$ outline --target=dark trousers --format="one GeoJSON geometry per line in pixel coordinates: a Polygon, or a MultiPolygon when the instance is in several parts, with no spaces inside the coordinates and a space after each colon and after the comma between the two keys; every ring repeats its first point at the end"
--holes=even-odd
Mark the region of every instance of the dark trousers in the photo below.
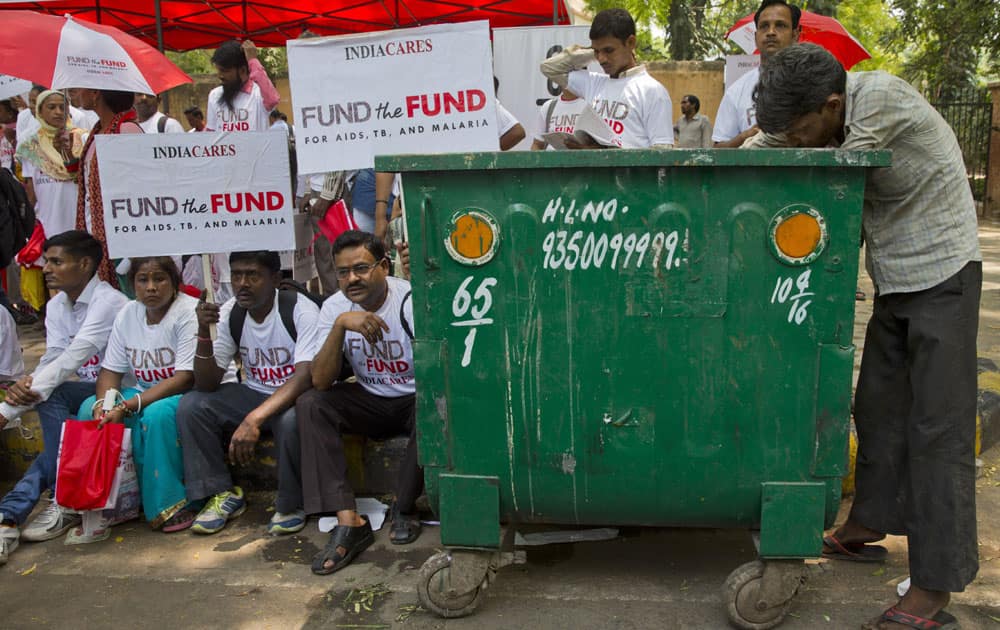
{"type": "MultiPolygon", "coordinates": [[[[241,384],[225,383],[214,392],[191,391],[182,397],[177,410],[177,426],[183,450],[186,496],[189,502],[209,497],[232,488],[233,482],[227,463],[229,442],[233,433],[249,413],[269,397],[241,384]]],[[[277,451],[278,489],[275,509],[280,513],[289,513],[302,508],[302,494],[299,470],[300,456],[295,407],[291,407],[281,414],[267,420],[264,427],[273,434],[277,451]]]]}
{"type": "Polygon", "coordinates": [[[856,475],[856,495],[851,515],[863,526],[885,533],[908,536],[910,575],[915,585],[927,590],[961,592],[978,572],[974,445],[977,408],[977,364],[976,343],[983,265],[972,261],[958,273],[935,287],[919,292],[876,296],[873,315],[868,324],[855,403],[855,418],[859,441],[856,475]]]}
{"type": "Polygon", "coordinates": [[[423,486],[423,474],[418,464],[415,434],[415,397],[411,395],[395,398],[380,397],[370,393],[357,383],[338,383],[328,390],[310,390],[299,397],[296,404],[302,452],[302,476],[305,511],[309,514],[331,513],[356,508],[354,493],[347,480],[347,466],[341,434],[346,433],[360,434],[375,439],[383,439],[399,435],[409,435],[410,439],[404,459],[400,467],[396,501],[402,513],[411,513],[423,486]]]}

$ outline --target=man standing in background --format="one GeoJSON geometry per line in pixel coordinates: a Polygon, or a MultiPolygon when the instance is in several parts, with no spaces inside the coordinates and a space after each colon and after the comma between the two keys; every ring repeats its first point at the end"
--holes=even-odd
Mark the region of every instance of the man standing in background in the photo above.
{"type": "Polygon", "coordinates": [[[676,147],[681,148],[712,148],[712,126],[707,116],[700,114],[700,101],[696,95],[685,95],[680,102],[681,111],[683,115],[679,118],[675,127],[676,147]]]}

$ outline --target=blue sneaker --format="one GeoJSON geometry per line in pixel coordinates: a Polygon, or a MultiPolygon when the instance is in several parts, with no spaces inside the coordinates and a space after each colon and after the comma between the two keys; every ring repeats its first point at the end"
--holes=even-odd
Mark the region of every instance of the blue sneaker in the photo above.
{"type": "Polygon", "coordinates": [[[212,497],[205,506],[198,514],[191,528],[195,533],[204,534],[214,534],[222,530],[228,521],[241,515],[245,510],[247,505],[242,489],[235,485],[232,491],[225,491],[212,497]]]}
{"type": "Polygon", "coordinates": [[[267,530],[269,535],[285,535],[295,533],[301,531],[305,526],[307,520],[307,516],[303,510],[296,510],[290,513],[275,512],[270,521],[267,530]]]}

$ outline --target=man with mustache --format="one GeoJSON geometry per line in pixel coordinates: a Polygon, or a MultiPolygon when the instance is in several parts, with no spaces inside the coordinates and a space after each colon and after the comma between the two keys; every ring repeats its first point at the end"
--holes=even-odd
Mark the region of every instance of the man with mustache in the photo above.
{"type": "Polygon", "coordinates": [[[294,533],[305,527],[300,476],[299,436],[296,424],[295,399],[311,387],[310,365],[319,343],[317,328],[319,308],[306,296],[293,290],[279,290],[281,261],[277,251],[234,252],[229,258],[235,296],[220,306],[203,301],[196,309],[199,328],[194,367],[195,388],[181,399],[177,413],[177,425],[183,449],[188,506],[184,518],[174,519],[173,532],[192,525],[195,533],[214,534],[245,510],[246,502],[242,490],[234,484],[226,464],[227,454],[232,463],[250,464],[263,427],[273,434],[277,449],[278,487],[275,510],[267,529],[273,535],[294,533]],[[245,377],[242,383],[225,382],[229,367],[236,357],[241,357],[245,377]],[[210,340],[210,325],[219,324],[215,341],[210,340]],[[209,500],[203,509],[196,510],[205,499],[209,500]]]}
{"type": "MultiPolygon", "coordinates": [[[[712,139],[716,148],[737,148],[758,132],[753,99],[753,93],[760,77],[760,67],[748,72],[731,85],[726,91],[717,113],[712,139]]],[[[763,0],[754,16],[756,45],[760,53],[760,66],[764,66],[773,54],[797,42],[799,38],[801,10],[797,7],[788,5],[784,0],[763,0]]]]}
{"type": "Polygon", "coordinates": [[[391,518],[390,543],[409,544],[420,535],[421,524],[415,512],[415,502],[422,489],[423,476],[418,464],[415,436],[415,391],[412,344],[412,304],[409,281],[389,276],[389,263],[382,240],[369,233],[350,230],[340,235],[332,246],[336,272],[342,291],[327,299],[321,309],[319,329],[323,344],[313,361],[312,380],[314,389],[300,396],[296,404],[302,451],[302,476],[305,511],[310,514],[336,514],[338,521],[323,551],[314,557],[311,568],[315,574],[326,575],[342,569],[375,540],[369,521],[356,511],[355,496],[347,478],[347,467],[341,435],[346,432],[381,439],[401,434],[411,436],[401,469],[391,518]],[[356,382],[335,381],[341,372],[345,355],[356,376],[356,382]]]}

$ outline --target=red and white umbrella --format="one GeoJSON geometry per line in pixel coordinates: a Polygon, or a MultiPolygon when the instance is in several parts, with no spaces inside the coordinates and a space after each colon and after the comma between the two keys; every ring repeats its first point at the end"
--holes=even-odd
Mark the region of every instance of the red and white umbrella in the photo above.
{"type": "Polygon", "coordinates": [[[91,88],[157,94],[180,84],[192,82],[191,78],[156,49],[114,27],[74,20],[70,15],[62,17],[27,11],[8,11],[3,13],[3,34],[0,38],[0,73],[24,79],[56,89],[69,88],[91,88]]]}
{"type": "MultiPolygon", "coordinates": [[[[842,24],[834,18],[802,10],[800,21],[800,42],[811,42],[823,47],[836,57],[847,70],[871,56],[862,44],[844,28],[842,24]]],[[[756,26],[754,22],[754,15],[750,14],[736,22],[726,33],[726,38],[734,42],[749,54],[757,50],[755,39],[756,26]]]]}

